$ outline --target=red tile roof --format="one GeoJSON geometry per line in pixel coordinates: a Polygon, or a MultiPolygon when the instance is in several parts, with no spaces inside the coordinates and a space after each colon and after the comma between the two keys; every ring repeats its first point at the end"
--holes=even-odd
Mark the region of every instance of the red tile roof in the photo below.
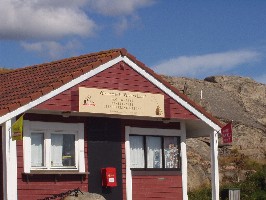
{"type": "Polygon", "coordinates": [[[172,86],[149,68],[126,51],[126,49],[111,49],[113,50],[102,51],[97,53],[93,53],[65,59],[33,66],[17,69],[0,75],[0,117],[40,97],[78,77],[103,64],[119,56],[126,56],[152,76],[158,80],[199,111],[219,126],[223,126],[219,121],[208,113],[201,107],[191,100],[188,97],[172,86]]]}

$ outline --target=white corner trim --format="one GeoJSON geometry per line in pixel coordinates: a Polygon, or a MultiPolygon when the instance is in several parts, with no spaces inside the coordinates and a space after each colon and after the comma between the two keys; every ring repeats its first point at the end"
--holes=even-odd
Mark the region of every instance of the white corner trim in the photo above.
{"type": "Polygon", "coordinates": [[[84,124],[82,123],[78,123],[78,150],[77,154],[78,152],[78,162],[79,172],[85,172],[85,160],[84,143],[84,124]]]}
{"type": "Polygon", "coordinates": [[[181,129],[182,133],[181,138],[181,162],[182,182],[182,188],[183,200],[188,200],[187,191],[187,186],[188,180],[187,182],[188,177],[187,168],[187,159],[186,142],[186,126],[184,121],[182,121],[181,124],[181,129]]]}
{"type": "Polygon", "coordinates": [[[129,137],[130,131],[130,127],[126,126],[125,129],[125,150],[126,166],[126,199],[128,200],[132,200],[133,196],[132,195],[132,176],[130,168],[130,146],[129,137]]]}
{"type": "Polygon", "coordinates": [[[154,84],[163,91],[179,103],[194,114],[210,126],[215,130],[220,130],[220,127],[196,109],[189,104],[189,103],[185,101],[176,94],[171,90],[148,73],[133,62],[128,58],[124,56],[123,61],[125,62],[151,82],[154,84]]]}
{"type": "Polygon", "coordinates": [[[55,96],[74,86],[99,73],[106,69],[123,60],[121,56],[120,56],[116,58],[104,64],[103,64],[96,68],[84,74],[77,78],[72,80],[64,85],[33,101],[7,114],[0,117],[0,124],[1,124],[10,119],[22,113],[23,113],[32,108],[55,96]]]}
{"type": "Polygon", "coordinates": [[[218,134],[215,130],[214,133],[210,133],[211,153],[211,174],[212,180],[211,178],[212,190],[212,200],[219,200],[219,174],[218,157],[218,134]]]}
{"type": "Polygon", "coordinates": [[[2,129],[3,130],[2,135],[2,141],[3,161],[3,187],[4,199],[7,200],[17,200],[17,158],[16,141],[12,141],[11,136],[11,127],[13,122],[14,124],[14,118],[11,120],[9,120],[4,123],[2,129]]]}

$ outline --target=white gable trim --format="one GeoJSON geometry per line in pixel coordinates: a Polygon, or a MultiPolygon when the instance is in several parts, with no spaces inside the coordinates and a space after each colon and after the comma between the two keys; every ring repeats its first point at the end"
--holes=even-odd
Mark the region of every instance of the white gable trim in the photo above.
{"type": "Polygon", "coordinates": [[[191,112],[210,126],[216,131],[220,130],[220,127],[200,112],[193,107],[187,102],[185,101],[172,91],[140,67],[129,59],[129,58],[125,56],[125,57],[120,56],[90,71],[86,73],[64,85],[33,101],[1,117],[0,118],[0,124],[1,124],[10,119],[20,114],[25,112],[30,109],[59,94],[72,87],[84,81],[116,64],[121,61],[123,61],[126,63],[136,71],[142,75],[147,79],[154,84],[163,91],[191,112]]]}
{"type": "Polygon", "coordinates": [[[148,73],[126,57],[123,60],[135,70],[145,77],[147,79],[154,84],[163,91],[171,97],[176,101],[195,115],[200,119],[206,123],[210,126],[215,130],[217,131],[220,130],[220,127],[200,112],[193,107],[187,102],[185,101],[176,94],[171,90],[148,73]]]}
{"type": "Polygon", "coordinates": [[[10,119],[19,115],[36,106],[53,97],[59,94],[89,78],[90,78],[95,75],[110,67],[119,62],[123,60],[121,56],[118,57],[92,70],[86,73],[64,85],[33,101],[5,115],[1,117],[0,118],[0,124],[1,124],[10,119]]]}

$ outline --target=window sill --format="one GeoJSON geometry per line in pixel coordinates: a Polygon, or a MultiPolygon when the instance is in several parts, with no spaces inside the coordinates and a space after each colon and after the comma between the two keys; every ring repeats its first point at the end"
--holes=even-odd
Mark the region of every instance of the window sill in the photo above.
{"type": "Polygon", "coordinates": [[[58,177],[62,176],[63,175],[76,175],[81,177],[81,183],[83,183],[83,180],[87,178],[85,177],[91,173],[87,172],[80,172],[76,170],[31,170],[30,173],[22,173],[23,177],[24,175],[28,184],[30,182],[30,178],[31,176],[44,175],[53,175],[54,177],[54,181],[55,183],[58,182],[58,177]]]}
{"type": "Polygon", "coordinates": [[[40,169],[42,170],[30,170],[30,173],[22,173],[25,175],[38,175],[45,174],[48,175],[46,174],[50,175],[48,174],[54,175],[58,175],[71,174],[84,175],[91,174],[88,172],[80,172],[77,170],[44,170],[40,169]]]}
{"type": "Polygon", "coordinates": [[[182,175],[181,171],[173,170],[166,170],[162,169],[160,170],[156,169],[158,170],[148,169],[149,170],[145,169],[131,169],[132,176],[152,176],[150,175],[159,176],[178,176],[182,175]]]}

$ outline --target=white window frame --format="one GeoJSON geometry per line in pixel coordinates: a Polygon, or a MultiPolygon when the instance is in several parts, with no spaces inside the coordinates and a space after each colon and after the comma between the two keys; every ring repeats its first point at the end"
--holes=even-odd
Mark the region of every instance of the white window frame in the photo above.
{"type": "Polygon", "coordinates": [[[181,138],[181,149],[180,153],[181,159],[181,167],[182,181],[182,185],[183,199],[185,200],[189,199],[187,197],[187,165],[186,144],[186,131],[185,124],[184,122],[180,122],[181,126],[181,129],[169,129],[147,128],[134,127],[126,126],[125,129],[125,141],[126,173],[126,194],[127,200],[132,200],[133,193],[132,186],[132,171],[130,167],[130,146],[129,135],[143,135],[150,136],[148,135],[169,136],[180,136],[181,138]]]}
{"type": "Polygon", "coordinates": [[[46,122],[34,121],[24,120],[23,133],[23,144],[24,166],[24,173],[30,173],[31,170],[58,170],[58,171],[62,170],[66,171],[67,170],[74,170],[80,172],[85,172],[85,168],[84,145],[84,123],[70,123],[50,122],[46,122]],[[55,133],[62,134],[75,134],[75,161],[76,167],[51,167],[50,157],[51,147],[51,134],[55,133]],[[44,132],[44,167],[31,167],[31,133],[35,132],[44,132]]]}
{"type": "Polygon", "coordinates": [[[144,167],[132,167],[132,163],[130,163],[130,169],[133,170],[139,170],[150,171],[154,170],[159,171],[181,171],[181,156],[180,157],[181,149],[181,136],[173,135],[151,135],[148,131],[148,135],[144,134],[130,134],[129,137],[129,145],[131,148],[131,144],[130,137],[139,136],[141,136],[143,139],[143,145],[142,143],[144,157],[143,158],[144,167]],[[166,156],[164,153],[165,149],[164,144],[162,146],[162,140],[163,142],[165,137],[177,137],[179,143],[177,143],[178,147],[178,154],[179,152],[178,159],[178,164],[180,167],[176,167],[170,168],[166,167],[164,161],[162,160],[165,160],[166,156]],[[149,167],[148,160],[148,152],[147,148],[149,147],[147,139],[149,136],[160,139],[160,154],[161,160],[160,165],[162,165],[158,168],[154,167],[149,167]],[[144,141],[146,141],[146,144],[144,144],[144,141]]]}

